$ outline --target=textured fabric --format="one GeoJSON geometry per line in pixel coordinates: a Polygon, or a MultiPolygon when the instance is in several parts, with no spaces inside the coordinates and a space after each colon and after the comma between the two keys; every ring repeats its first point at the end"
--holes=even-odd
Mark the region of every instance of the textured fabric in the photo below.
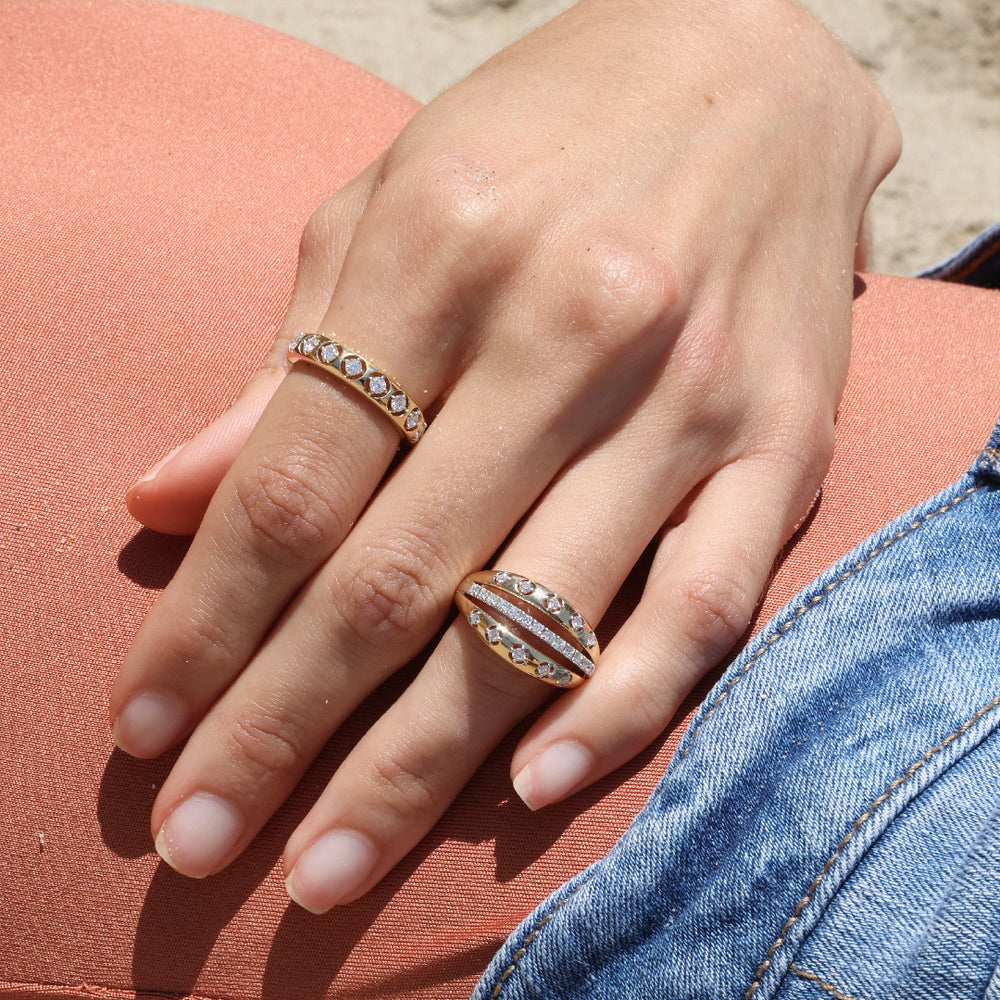
{"type": "Polygon", "coordinates": [[[996,970],[996,935],[1000,927],[997,817],[1000,801],[1000,424],[970,471],[954,485],[880,530],[799,593],[742,653],[699,709],[652,799],[611,853],[544,903],[506,943],[474,995],[474,1000],[578,1000],[623,996],[638,1000],[833,996],[871,1000],[974,1000],[983,996],[996,970]]]}
{"type": "MultiPolygon", "coordinates": [[[[7,347],[0,382],[4,434],[0,438],[0,654],[5,682],[0,687],[0,994],[10,997],[191,996],[234,998],[456,998],[467,995],[505,937],[547,894],[608,851],[653,790],[683,725],[623,770],[562,805],[531,815],[511,792],[507,768],[517,732],[502,745],[434,830],[385,882],[364,899],[320,919],[298,909],[284,896],[280,848],[345,753],[406,681],[392,681],[351,718],[243,859],[207,882],[186,881],[158,862],[148,830],[149,807],[171,761],[136,762],[114,751],[106,719],[107,693],[133,633],[184,553],[185,542],[138,529],[124,510],[123,492],[151,463],[223,410],[271,341],[291,288],[299,232],[311,209],[375,156],[415,109],[414,103],[368,75],[304,44],[225,16],[165,4],[16,1],[4,3],[0,79],[0,332],[7,347]]],[[[840,443],[822,500],[775,576],[762,620],[818,571],[883,522],[955,479],[993,421],[984,397],[971,392],[1000,309],[996,295],[923,282],[867,278],[857,301],[857,357],[840,418],[840,443]]],[[[599,630],[605,643],[629,605],[626,597],[599,630]]]]}

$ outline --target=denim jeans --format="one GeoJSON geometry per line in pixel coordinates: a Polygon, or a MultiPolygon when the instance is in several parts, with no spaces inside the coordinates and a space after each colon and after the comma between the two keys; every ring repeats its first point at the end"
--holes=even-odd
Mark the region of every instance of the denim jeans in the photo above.
{"type": "Polygon", "coordinates": [[[973,997],[1000,1000],[1000,601],[1000,423],[986,448],[962,480],[875,534],[804,590],[744,649],[703,704],[651,799],[609,855],[560,889],[522,923],[489,967],[474,994],[475,1000],[611,998],[847,998],[855,1000],[973,997]]]}
{"type": "Polygon", "coordinates": [[[996,289],[1000,287],[1000,222],[983,231],[967,246],[947,260],[923,271],[917,276],[960,283],[979,287],[996,289]]]}

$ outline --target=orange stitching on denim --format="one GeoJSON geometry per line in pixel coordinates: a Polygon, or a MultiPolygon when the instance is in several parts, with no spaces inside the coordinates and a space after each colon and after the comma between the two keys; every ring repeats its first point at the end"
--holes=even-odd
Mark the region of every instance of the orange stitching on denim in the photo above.
{"type": "Polygon", "coordinates": [[[998,252],[998,240],[995,236],[974,256],[969,260],[963,263],[961,267],[952,274],[946,276],[943,280],[956,283],[961,283],[978,269],[981,265],[998,252]]]}
{"type": "Polygon", "coordinates": [[[732,678],[715,700],[705,715],[690,732],[686,745],[677,757],[678,761],[682,760],[689,750],[698,733],[739,681],[746,675],[757,661],[769,650],[771,646],[785,635],[803,615],[825,599],[830,593],[861,570],[892,545],[933,518],[949,511],[982,487],[977,483],[943,506],[924,515],[885,541],[876,549],[827,585],[823,589],[798,608],[790,619],[763,642],[761,646],[748,660],[741,671],[732,678]]]}
{"type": "Polygon", "coordinates": [[[840,991],[835,987],[823,981],[820,977],[813,973],[800,969],[792,962],[790,969],[795,975],[816,985],[822,990],[838,1000],[856,1000],[856,998],[850,996],[840,991]]]}
{"type": "Polygon", "coordinates": [[[589,880],[589,877],[566,895],[539,923],[528,936],[521,947],[512,957],[510,965],[506,968],[491,994],[491,1000],[496,1000],[507,980],[514,972],[518,963],[546,924],[562,906],[566,904],[589,880]]]}
{"type": "Polygon", "coordinates": [[[777,938],[768,950],[766,957],[756,971],[755,978],[745,995],[745,1000],[749,999],[759,986],[763,977],[770,965],[775,952],[782,946],[788,933],[812,899],[823,880],[848,845],[874,813],[892,796],[896,789],[924,767],[934,757],[962,735],[986,714],[1000,706],[1000,695],[981,708],[969,719],[936,746],[931,748],[918,760],[892,782],[885,792],[875,799],[865,812],[857,818],[848,833],[844,836],[796,906],[792,915],[781,929],[777,938]]]}

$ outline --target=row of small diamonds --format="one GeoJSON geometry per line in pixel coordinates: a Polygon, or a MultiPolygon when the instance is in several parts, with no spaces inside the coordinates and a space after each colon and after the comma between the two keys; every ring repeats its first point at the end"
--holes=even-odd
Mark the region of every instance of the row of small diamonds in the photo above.
{"type": "Polygon", "coordinates": [[[535,604],[543,607],[554,619],[574,631],[586,649],[592,649],[597,645],[596,637],[583,617],[564,601],[558,594],[527,578],[504,571],[498,571],[493,574],[493,582],[507,590],[529,599],[535,604]],[[540,598],[536,592],[542,593],[540,598]]]}
{"type": "Polygon", "coordinates": [[[516,623],[570,661],[586,676],[590,676],[594,669],[594,662],[538,620],[507,600],[477,583],[472,583],[467,590],[468,596],[489,607],[504,617],[516,623]]]}
{"type": "Polygon", "coordinates": [[[369,370],[369,366],[363,358],[351,353],[330,339],[317,334],[299,333],[289,346],[289,353],[316,360],[325,365],[334,367],[346,378],[362,387],[368,396],[378,403],[399,421],[411,443],[415,443],[421,436],[425,427],[422,411],[416,406],[410,409],[411,403],[405,392],[383,373],[369,370]]]}
{"type": "Polygon", "coordinates": [[[539,652],[523,644],[507,629],[479,609],[475,609],[466,616],[468,621],[490,646],[504,645],[511,662],[520,668],[531,667],[535,677],[560,687],[568,687],[575,681],[574,675],[563,666],[554,664],[544,659],[539,652]]]}

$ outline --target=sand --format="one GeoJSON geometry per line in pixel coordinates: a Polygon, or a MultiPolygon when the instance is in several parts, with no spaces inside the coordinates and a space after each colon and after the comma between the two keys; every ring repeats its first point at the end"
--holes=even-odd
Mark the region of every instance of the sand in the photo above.
{"type": "MultiPolygon", "coordinates": [[[[898,115],[905,139],[902,161],[877,194],[871,210],[876,239],[873,269],[895,274],[910,274],[957,251],[975,234],[1000,219],[1000,1],[991,0],[808,0],[807,5],[875,75],[898,115]]],[[[492,53],[571,4],[565,0],[202,0],[201,5],[225,10],[293,34],[354,61],[426,102],[492,53]]]]}

